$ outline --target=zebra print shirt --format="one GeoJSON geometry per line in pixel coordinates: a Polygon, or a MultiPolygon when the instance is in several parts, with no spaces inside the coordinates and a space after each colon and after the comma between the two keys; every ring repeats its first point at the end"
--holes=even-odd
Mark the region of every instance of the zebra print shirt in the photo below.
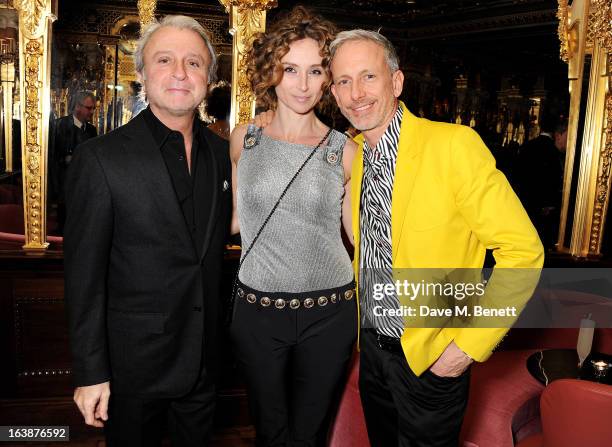
{"type": "Polygon", "coordinates": [[[360,211],[360,270],[359,281],[360,303],[362,310],[362,328],[375,328],[380,334],[400,338],[403,331],[403,317],[375,316],[373,307],[380,306],[384,309],[398,309],[400,305],[397,295],[385,295],[380,299],[375,299],[373,295],[374,284],[393,284],[392,267],[391,218],[392,193],[401,123],[403,112],[399,106],[397,112],[376,146],[373,150],[365,141],[363,149],[364,169],[362,180],[360,211]]]}

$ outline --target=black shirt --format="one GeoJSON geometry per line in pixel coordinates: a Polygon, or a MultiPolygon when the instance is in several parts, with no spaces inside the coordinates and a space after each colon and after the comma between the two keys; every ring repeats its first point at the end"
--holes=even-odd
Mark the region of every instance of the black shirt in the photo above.
{"type": "Polygon", "coordinates": [[[209,160],[206,141],[201,130],[204,125],[196,116],[193,123],[193,133],[191,153],[191,172],[189,172],[183,135],[178,131],[171,130],[156,117],[148,106],[142,113],[155,141],[158,145],[170,175],[177,199],[182,210],[186,225],[192,237],[198,255],[200,255],[204,244],[205,230],[209,218],[211,195],[210,186],[207,181],[209,160]]]}

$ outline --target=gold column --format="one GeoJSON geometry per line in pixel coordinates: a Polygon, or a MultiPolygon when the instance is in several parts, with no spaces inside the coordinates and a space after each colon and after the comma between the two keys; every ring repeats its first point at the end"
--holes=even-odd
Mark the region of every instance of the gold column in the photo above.
{"type": "Polygon", "coordinates": [[[232,75],[230,128],[233,129],[235,125],[248,122],[253,116],[255,109],[255,102],[246,73],[246,55],[251,46],[253,40],[256,33],[265,31],[266,19],[266,10],[276,7],[276,0],[220,0],[230,15],[230,32],[233,37],[232,60],[232,75]]]}
{"type": "Polygon", "coordinates": [[[14,0],[14,6],[19,12],[19,46],[21,125],[25,231],[25,250],[45,250],[48,246],[46,239],[46,205],[47,159],[50,104],[50,69],[51,25],[55,18],[52,12],[52,0],[14,0]]]}
{"type": "Polygon", "coordinates": [[[138,0],[137,4],[139,15],[140,22],[141,26],[141,29],[143,29],[145,25],[149,24],[150,22],[154,21],[155,17],[155,12],[156,8],[157,0],[138,0]]]}
{"type": "Polygon", "coordinates": [[[596,71],[594,66],[593,76],[591,81],[595,87],[595,98],[593,110],[593,138],[599,153],[598,157],[599,161],[597,169],[594,173],[596,177],[593,195],[593,212],[588,247],[589,254],[600,254],[603,235],[603,229],[609,203],[609,196],[611,181],[612,151],[612,3],[608,0],[592,0],[591,8],[594,36],[593,55],[598,61],[596,71]]]}

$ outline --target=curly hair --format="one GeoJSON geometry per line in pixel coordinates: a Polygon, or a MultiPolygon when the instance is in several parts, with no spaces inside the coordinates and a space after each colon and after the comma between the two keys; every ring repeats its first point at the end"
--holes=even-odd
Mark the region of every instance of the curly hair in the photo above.
{"type": "Polygon", "coordinates": [[[259,33],[255,36],[252,47],[247,56],[247,75],[256,98],[258,107],[275,110],[277,105],[277,96],[274,88],[281,82],[283,75],[283,67],[280,60],[289,52],[291,43],[307,38],[315,40],[319,45],[323,71],[327,72],[328,80],[323,86],[323,95],[321,100],[317,105],[318,110],[325,110],[334,103],[329,90],[331,82],[329,46],[336,34],[336,29],[335,25],[301,6],[297,6],[284,16],[278,18],[266,33],[259,33]]]}

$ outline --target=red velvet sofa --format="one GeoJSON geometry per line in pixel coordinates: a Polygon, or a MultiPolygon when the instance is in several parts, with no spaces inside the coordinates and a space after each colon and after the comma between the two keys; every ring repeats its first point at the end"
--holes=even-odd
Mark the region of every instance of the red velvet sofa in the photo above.
{"type": "MultiPolygon", "coordinates": [[[[522,440],[541,431],[539,403],[544,386],[532,377],[526,367],[526,359],[533,353],[541,349],[564,348],[574,349],[576,345],[578,329],[512,329],[498,349],[487,362],[474,364],[472,369],[469,399],[460,439],[460,447],[513,447],[522,440]]],[[[369,447],[366,428],[358,390],[358,370],[359,360],[357,354],[352,361],[350,373],[330,435],[329,446],[334,447],[369,447]]],[[[593,350],[598,352],[612,353],[612,329],[596,329],[594,337],[593,350]]]]}

